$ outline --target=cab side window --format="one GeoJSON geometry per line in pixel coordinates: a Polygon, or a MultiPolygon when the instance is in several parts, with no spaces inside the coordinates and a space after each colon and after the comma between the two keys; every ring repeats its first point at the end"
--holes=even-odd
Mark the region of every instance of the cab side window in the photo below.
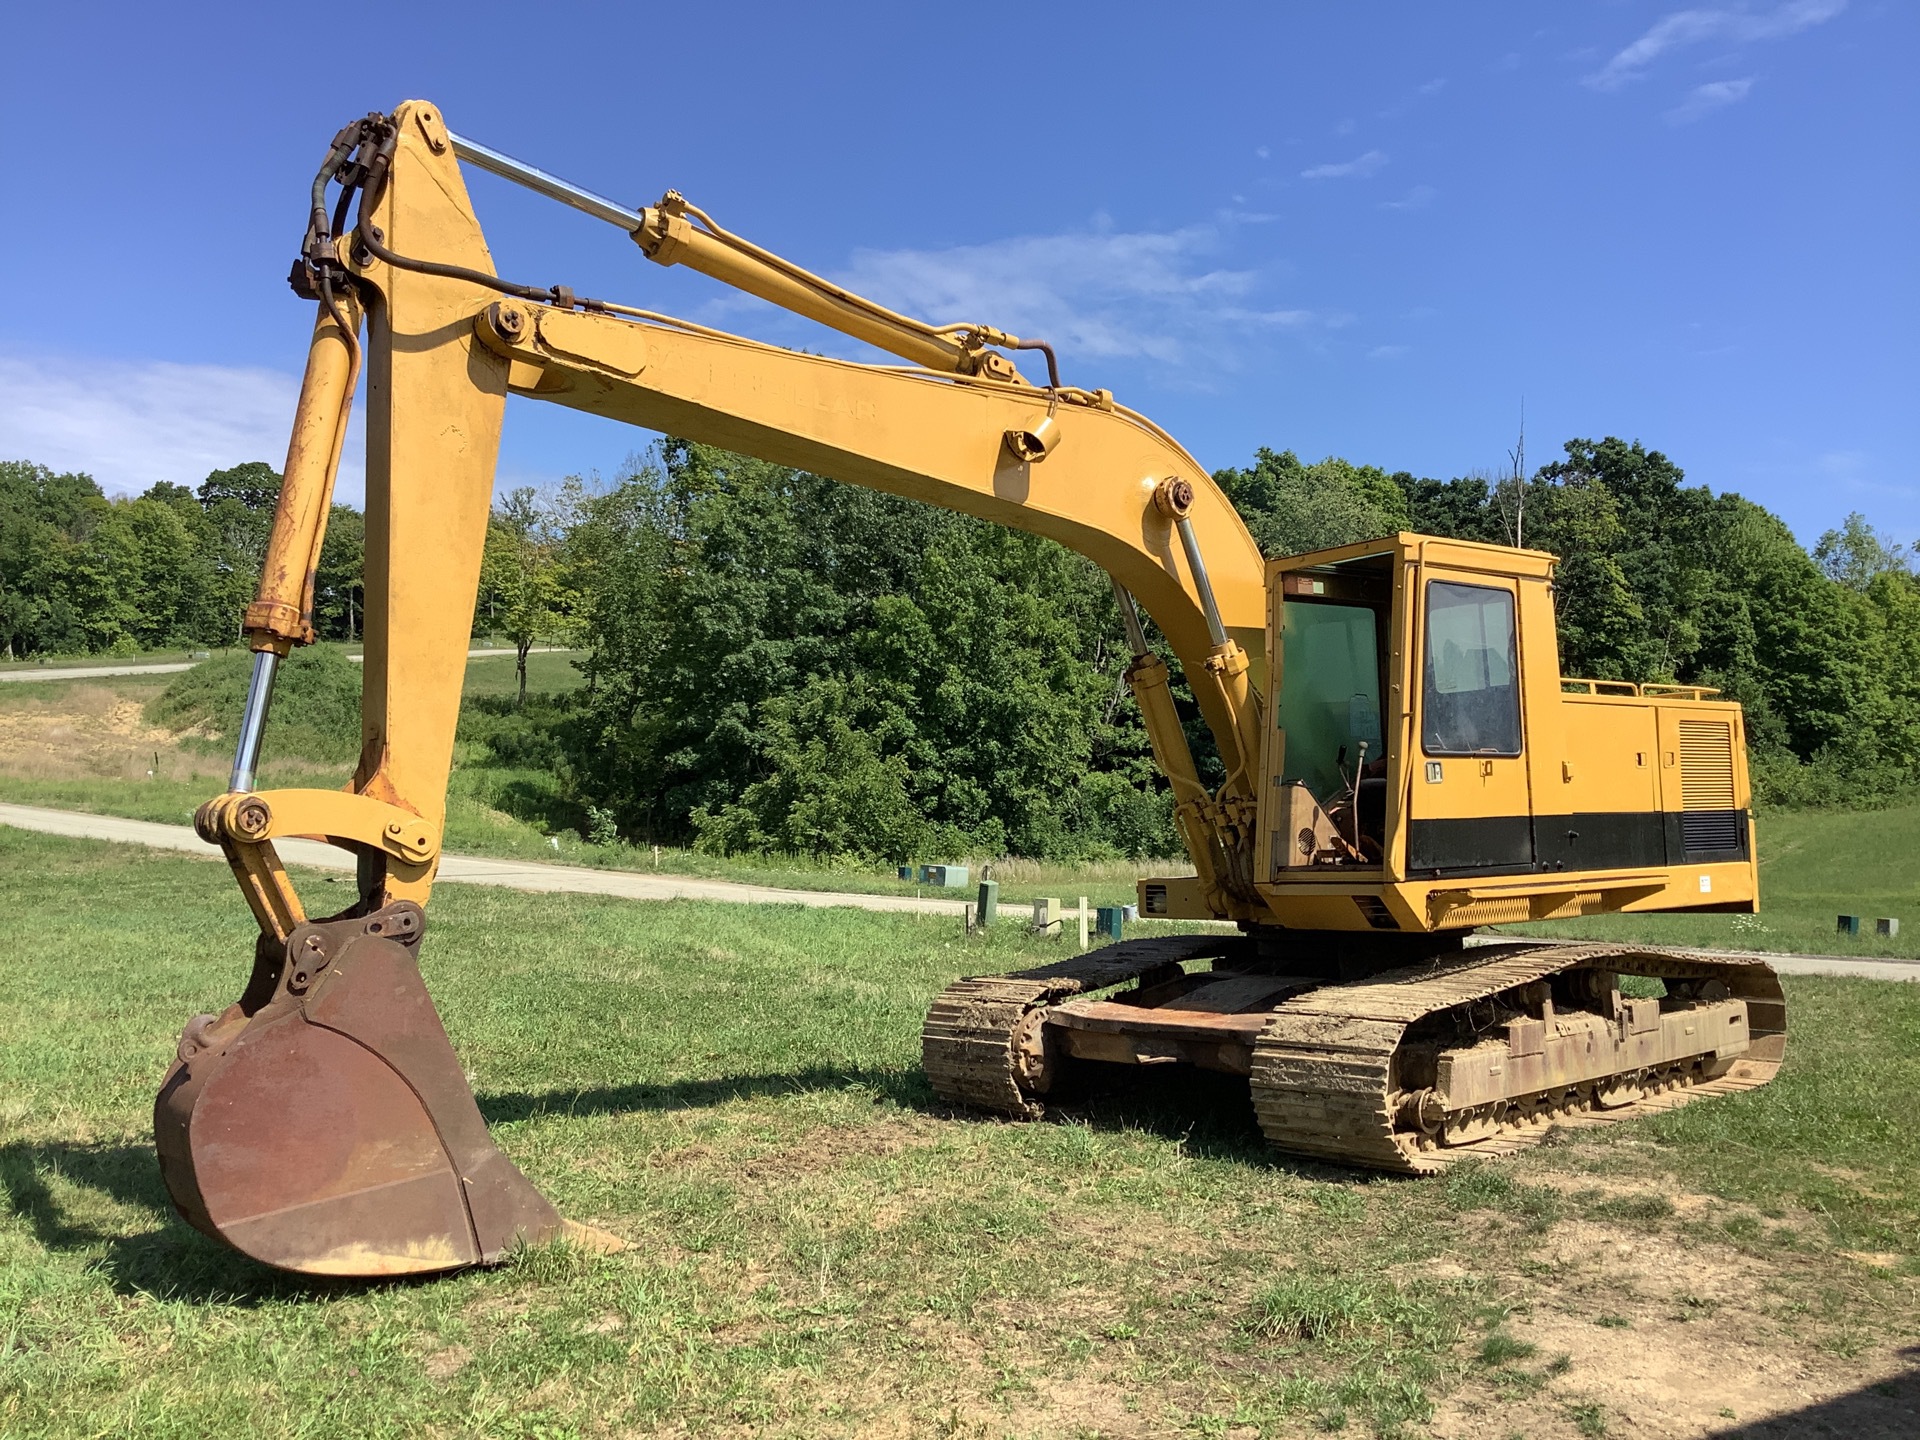
{"type": "Polygon", "coordinates": [[[1521,720],[1517,672],[1514,597],[1504,589],[1432,580],[1427,587],[1422,723],[1422,747],[1428,755],[1518,756],[1521,752],[1521,720]]]}

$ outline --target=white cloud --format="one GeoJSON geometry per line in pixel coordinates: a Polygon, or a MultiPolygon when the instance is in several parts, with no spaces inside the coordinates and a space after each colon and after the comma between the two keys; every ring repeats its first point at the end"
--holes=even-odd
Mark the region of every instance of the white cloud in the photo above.
{"type": "Polygon", "coordinates": [[[1615,90],[1640,77],[1655,60],[1672,50],[1710,41],[1738,45],[1786,37],[1830,20],[1843,11],[1848,0],[1790,0],[1760,14],[1745,8],[1703,8],[1677,11],[1662,18],[1637,39],[1614,55],[1601,69],[1585,78],[1588,85],[1603,91],[1615,90]]]}
{"type": "Polygon", "coordinates": [[[1265,145],[1256,147],[1255,154],[1258,159],[1264,161],[1270,158],[1271,151],[1269,147],[1265,145]]]}
{"type": "Polygon", "coordinates": [[[1342,178],[1368,178],[1375,174],[1388,163],[1387,154],[1375,148],[1350,161],[1317,165],[1302,171],[1301,178],[1311,180],[1342,178]]]}
{"type": "Polygon", "coordinates": [[[978,322],[1049,340],[1065,358],[1137,358],[1168,364],[1180,363],[1194,350],[1217,351],[1233,339],[1338,323],[1340,318],[1302,307],[1270,304],[1262,272],[1212,264],[1235,222],[1230,217],[1220,224],[1196,225],[1166,232],[1093,230],[1023,237],[939,250],[858,250],[834,280],[893,308],[940,323],[978,322]]]}
{"type": "Polygon", "coordinates": [[[1403,99],[1377,113],[1379,119],[1396,119],[1403,115],[1420,101],[1431,98],[1442,91],[1448,83],[1443,76],[1428,81],[1420,85],[1403,99]]]}
{"type": "Polygon", "coordinates": [[[1430,185],[1421,184],[1413,187],[1400,199],[1381,202],[1381,208],[1396,210],[1407,210],[1423,208],[1432,202],[1438,191],[1430,185]]]}
{"type": "Polygon", "coordinates": [[[1389,344],[1374,347],[1368,353],[1368,358],[1378,360],[1394,360],[1402,358],[1410,353],[1410,347],[1403,344],[1389,344]]]}
{"type": "Polygon", "coordinates": [[[1684,124],[1743,100],[1749,93],[1754,83],[1753,76],[1704,84],[1695,88],[1682,103],[1666,112],[1665,117],[1670,124],[1684,124]]]}
{"type": "MultiPolygon", "coordinates": [[[[298,396],[298,377],[261,367],[24,357],[17,353],[0,357],[0,458],[32,460],[59,470],[88,472],[110,493],[139,493],[160,480],[196,487],[211,471],[251,460],[264,460],[278,469],[283,464],[298,396]]],[[[358,436],[350,434],[342,463],[340,499],[357,501],[364,490],[358,436]]]]}

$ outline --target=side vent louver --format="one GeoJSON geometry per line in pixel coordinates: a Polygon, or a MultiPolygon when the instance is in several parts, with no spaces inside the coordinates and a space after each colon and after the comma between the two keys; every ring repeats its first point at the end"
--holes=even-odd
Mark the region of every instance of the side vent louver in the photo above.
{"type": "Polygon", "coordinates": [[[1731,724],[1723,721],[1683,720],[1678,721],[1682,802],[1681,831],[1688,859],[1695,859],[1712,853],[1740,852],[1745,816],[1736,811],[1731,724]]]}

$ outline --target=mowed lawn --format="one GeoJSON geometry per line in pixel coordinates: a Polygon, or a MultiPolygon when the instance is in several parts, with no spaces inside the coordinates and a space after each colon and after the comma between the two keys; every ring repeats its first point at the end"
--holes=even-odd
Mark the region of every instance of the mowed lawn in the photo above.
{"type": "MultiPolygon", "coordinates": [[[[1390,1180],[1288,1161],[1263,1148],[1241,1086],[1223,1077],[1120,1073],[1027,1126],[956,1115],[938,1105],[918,1069],[918,1025],[927,999],[954,976],[1025,966],[1061,952],[1009,925],[982,941],[939,919],[796,908],[634,903],[445,887],[431,907],[423,965],[501,1144],[566,1213],[623,1237],[621,1254],[530,1251],[501,1269],[404,1284],[312,1283],[262,1270],[197,1235],[171,1214],[150,1152],[150,1102],[186,1017],[232,1001],[247,971],[251,924],[223,865],[0,830],[0,1435],[1091,1436],[1798,1434],[1827,1422],[1857,1436],[1915,1434],[1920,1400],[1908,1358],[1919,1339],[1920,986],[1790,980],[1794,1035],[1787,1068],[1772,1087],[1576,1138],[1434,1181],[1390,1180]]],[[[315,910],[341,888],[302,876],[315,910]]]]}

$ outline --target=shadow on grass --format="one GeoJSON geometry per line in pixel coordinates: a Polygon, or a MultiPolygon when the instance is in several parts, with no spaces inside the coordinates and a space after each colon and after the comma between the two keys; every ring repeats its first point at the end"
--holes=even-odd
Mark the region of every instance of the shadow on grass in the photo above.
{"type": "MultiPolygon", "coordinates": [[[[1260,1133],[1245,1079],[1178,1066],[1132,1067],[1069,1062],[1062,1066],[1060,1082],[1048,1097],[1048,1116],[1107,1132],[1135,1131],[1181,1142],[1190,1154],[1323,1180],[1364,1181],[1363,1173],[1273,1151],[1260,1133]]],[[[717,1107],[736,1101],[858,1089],[904,1110],[961,1121],[995,1123],[992,1116],[950,1105],[936,1096],[921,1069],[817,1066],[793,1071],[654,1084],[646,1083],[536,1093],[512,1092],[479,1097],[480,1110],[490,1125],[510,1124],[545,1116],[590,1116],[717,1107]]]]}
{"type": "Polygon", "coordinates": [[[256,1263],[194,1231],[172,1208],[150,1145],[16,1142],[0,1147],[0,1184],[9,1212],[26,1222],[41,1245],[53,1252],[98,1254],[92,1265],[121,1294],[143,1293],[166,1299],[250,1307],[276,1300],[323,1297],[396,1282],[338,1282],[283,1274],[256,1263]],[[97,1221],[83,1217],[86,1209],[99,1209],[101,1197],[145,1215],[104,1215],[97,1221]],[[70,1204],[56,1194],[56,1185],[94,1192],[94,1199],[78,1197],[70,1204]]]}
{"type": "Polygon", "coordinates": [[[1898,1352],[1900,1359],[1913,1369],[1893,1379],[1879,1382],[1764,1420],[1737,1424],[1710,1432],[1709,1440],[1793,1440],[1807,1436],[1845,1436],[1852,1440],[1904,1440],[1920,1432],[1920,1347],[1909,1346],[1898,1352]]]}
{"type": "MultiPolygon", "coordinates": [[[[429,1283],[431,1277],[393,1280],[332,1280],[283,1274],[255,1262],[196,1232],[175,1213],[150,1145],[54,1141],[0,1145],[0,1185],[8,1211],[28,1224],[38,1242],[50,1251],[98,1256],[91,1263],[119,1293],[247,1307],[278,1300],[323,1298],[384,1286],[429,1283]]],[[[1145,1133],[1179,1141],[1190,1154],[1327,1181],[1363,1184],[1366,1175],[1273,1153],[1260,1136],[1244,1080],[1168,1066],[1143,1071],[1120,1067],[1070,1066],[1049,1110],[1054,1117],[1103,1131],[1145,1133]]],[[[824,1067],[706,1080],[490,1095],[479,1099],[480,1111],[490,1125],[504,1125],[544,1116],[589,1116],[716,1107],[731,1101],[859,1089],[905,1110],[978,1124],[993,1120],[939,1101],[919,1068],[824,1067]]]]}
{"type": "Polygon", "coordinates": [[[479,1109],[490,1126],[514,1123],[548,1115],[589,1116],[710,1108],[741,1100],[859,1089],[905,1109],[926,1113],[947,1113],[918,1069],[816,1066],[788,1072],[661,1083],[637,1083],[592,1088],[491,1094],[478,1097],[479,1109]]]}

